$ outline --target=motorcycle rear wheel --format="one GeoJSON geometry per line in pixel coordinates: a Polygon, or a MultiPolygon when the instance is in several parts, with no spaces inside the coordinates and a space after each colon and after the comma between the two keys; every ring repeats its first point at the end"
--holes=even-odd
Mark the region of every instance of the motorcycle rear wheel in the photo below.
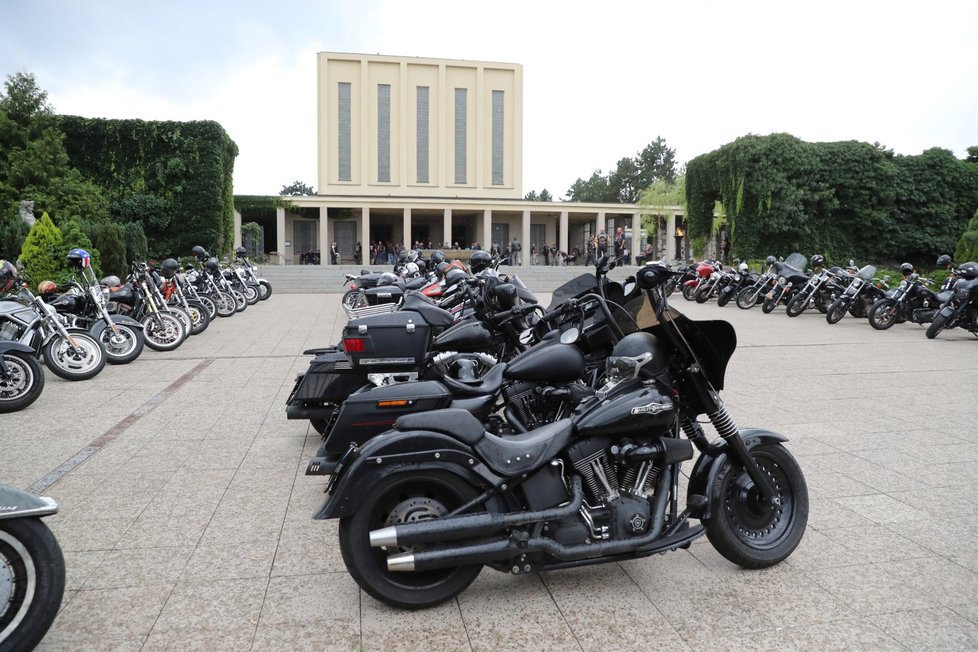
{"type": "Polygon", "coordinates": [[[40,642],[50,627],[61,605],[65,586],[65,564],[61,549],[53,533],[39,518],[12,518],[0,520],[0,586],[9,586],[10,598],[0,605],[0,650],[31,650],[40,642]]]}
{"type": "Polygon", "coordinates": [[[801,469],[789,451],[780,444],[760,444],[749,450],[751,455],[773,484],[781,503],[775,506],[765,501],[743,467],[728,460],[720,470],[713,482],[709,495],[716,496],[712,516],[703,522],[707,537],[719,553],[730,561],[745,568],[765,568],[779,563],[794,551],[805,532],[809,510],[807,486],[801,469]]]}
{"type": "Polygon", "coordinates": [[[834,324],[840,321],[845,315],[848,308],[848,302],[840,298],[833,302],[826,313],[826,321],[830,324],[834,324]]]}
{"type": "Polygon", "coordinates": [[[362,294],[360,290],[347,290],[344,294],[341,301],[344,306],[353,309],[360,307],[362,294]]]}
{"type": "Polygon", "coordinates": [[[929,339],[934,339],[944,328],[948,318],[942,314],[938,313],[934,318],[933,322],[927,327],[926,336],[929,339]]]}
{"type": "Polygon", "coordinates": [[[33,403],[41,395],[45,381],[45,376],[42,368],[36,357],[32,354],[18,351],[8,351],[1,355],[11,377],[6,381],[0,378],[0,413],[14,412],[25,408],[33,403]]]}
{"type": "Polygon", "coordinates": [[[51,371],[60,377],[70,381],[86,380],[98,375],[105,366],[107,357],[101,344],[87,332],[69,330],[70,335],[75,341],[76,345],[72,346],[70,342],[60,335],[54,335],[43,348],[43,354],[45,363],[51,371]]]}
{"type": "Polygon", "coordinates": [[[479,494],[473,487],[451,473],[426,471],[398,473],[385,478],[375,485],[353,515],[341,519],[339,525],[339,543],[344,562],[353,579],[370,595],[380,601],[397,608],[416,609],[433,606],[454,598],[473,582],[482,569],[482,565],[468,565],[424,572],[390,572],[387,568],[387,555],[402,551],[371,547],[369,543],[370,531],[404,522],[441,517],[479,494]]]}
{"type": "Polygon", "coordinates": [[[896,302],[892,299],[882,299],[874,304],[869,310],[868,319],[871,326],[877,330],[885,330],[891,327],[897,320],[897,311],[896,302]]]}

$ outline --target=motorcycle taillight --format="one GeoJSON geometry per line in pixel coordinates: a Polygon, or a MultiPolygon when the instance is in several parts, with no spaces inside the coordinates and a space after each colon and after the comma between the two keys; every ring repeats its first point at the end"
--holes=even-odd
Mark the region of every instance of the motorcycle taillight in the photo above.
{"type": "Polygon", "coordinates": [[[344,350],[348,353],[359,353],[365,351],[365,339],[361,338],[344,338],[343,340],[344,350]]]}

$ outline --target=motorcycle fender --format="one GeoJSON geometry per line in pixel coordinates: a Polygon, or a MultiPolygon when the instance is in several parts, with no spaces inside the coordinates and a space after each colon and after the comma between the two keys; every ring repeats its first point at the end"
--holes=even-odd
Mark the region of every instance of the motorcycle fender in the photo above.
{"type": "Polygon", "coordinates": [[[25,517],[42,517],[57,513],[58,505],[53,498],[35,496],[17,488],[9,486],[0,486],[0,520],[25,517]]]}
{"type": "MultiPolygon", "coordinates": [[[[718,474],[727,461],[727,444],[721,441],[715,455],[701,454],[693,468],[688,484],[687,497],[698,494],[705,496],[709,499],[703,512],[699,517],[702,522],[712,517],[714,501],[710,495],[710,490],[718,474]]],[[[741,429],[738,436],[744,441],[745,447],[749,450],[760,444],[781,443],[789,441],[787,437],[776,432],[760,429],[741,429]]]]}
{"type": "Polygon", "coordinates": [[[365,489],[390,474],[407,470],[437,470],[449,472],[478,487],[497,486],[505,480],[487,469],[470,447],[447,435],[426,431],[411,431],[403,432],[394,430],[373,438],[358,449],[352,449],[343,456],[335,472],[338,476],[335,481],[331,478],[328,496],[319,511],[312,517],[316,520],[343,518],[355,513],[366,495],[365,489]]]}
{"type": "Polygon", "coordinates": [[[953,315],[955,311],[955,306],[949,303],[941,308],[939,314],[943,316],[945,319],[949,319],[953,315]]]}
{"type": "MultiPolygon", "coordinates": [[[[113,323],[125,325],[138,330],[143,330],[145,325],[129,317],[121,315],[110,315],[113,323]]],[[[92,324],[88,332],[97,339],[108,326],[105,321],[100,319],[92,324]]]]}
{"type": "Polygon", "coordinates": [[[35,350],[25,344],[10,340],[0,340],[0,354],[9,351],[16,351],[35,355],[35,350]]]}

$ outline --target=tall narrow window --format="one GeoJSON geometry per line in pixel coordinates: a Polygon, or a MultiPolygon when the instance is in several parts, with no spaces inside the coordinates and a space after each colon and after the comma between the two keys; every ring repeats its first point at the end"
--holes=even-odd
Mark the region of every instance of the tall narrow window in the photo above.
{"type": "Polygon", "coordinates": [[[338,82],[338,138],[337,142],[338,152],[338,181],[351,181],[351,82],[338,82]]]}
{"type": "Polygon", "coordinates": [[[391,86],[387,84],[378,84],[378,93],[377,153],[378,169],[378,182],[390,182],[391,178],[390,169],[390,94],[391,86]]]}
{"type": "Polygon", "coordinates": [[[455,172],[454,179],[456,184],[466,184],[467,145],[467,88],[455,88],[455,172]]]}
{"type": "Polygon", "coordinates": [[[416,115],[416,153],[417,183],[429,183],[429,86],[417,86],[416,115]]]}
{"type": "Polygon", "coordinates": [[[492,95],[492,140],[491,147],[492,185],[502,185],[504,181],[504,91],[493,90],[492,95]]]}

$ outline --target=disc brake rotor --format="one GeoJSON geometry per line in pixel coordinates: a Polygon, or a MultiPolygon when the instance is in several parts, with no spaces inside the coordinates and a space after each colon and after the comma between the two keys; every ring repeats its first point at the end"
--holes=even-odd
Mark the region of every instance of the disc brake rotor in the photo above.
{"type": "MultiPolygon", "coordinates": [[[[449,512],[439,501],[425,497],[413,497],[404,500],[397,504],[389,513],[384,525],[387,527],[405,523],[412,523],[435,519],[443,516],[449,512]]],[[[402,552],[410,552],[416,550],[417,546],[409,547],[402,546],[398,549],[402,552]]]]}

